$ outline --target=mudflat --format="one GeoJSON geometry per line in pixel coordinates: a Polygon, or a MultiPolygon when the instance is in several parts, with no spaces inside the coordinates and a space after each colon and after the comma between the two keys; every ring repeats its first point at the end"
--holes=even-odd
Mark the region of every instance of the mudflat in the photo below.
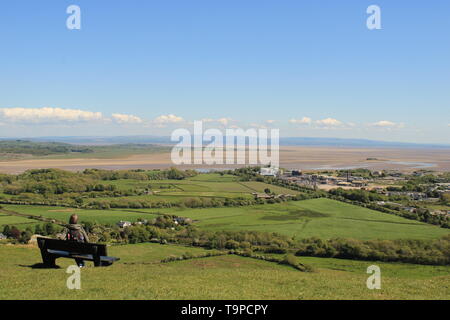
{"type": "MultiPolygon", "coordinates": [[[[450,149],[438,148],[423,149],[367,148],[332,147],[280,147],[280,165],[285,168],[307,170],[342,169],[365,168],[375,170],[389,169],[391,170],[412,171],[419,169],[428,169],[438,171],[450,171],[450,149]]],[[[120,169],[148,169],[165,168],[173,166],[169,152],[161,153],[126,155],[109,159],[82,158],[78,159],[61,159],[41,158],[0,162],[0,173],[20,173],[29,169],[48,168],[58,168],[73,171],[77,171],[89,168],[94,168],[115,170],[120,169]]],[[[192,165],[184,165],[179,168],[235,168],[243,165],[216,165],[212,166],[192,165]]]]}
{"type": "Polygon", "coordinates": [[[394,170],[411,171],[419,169],[427,169],[439,171],[450,171],[450,148],[408,149],[410,148],[361,148],[335,147],[331,148],[319,147],[283,147],[280,153],[280,159],[282,166],[287,168],[312,169],[318,170],[325,169],[342,169],[365,168],[375,170],[390,169],[394,170]]]}

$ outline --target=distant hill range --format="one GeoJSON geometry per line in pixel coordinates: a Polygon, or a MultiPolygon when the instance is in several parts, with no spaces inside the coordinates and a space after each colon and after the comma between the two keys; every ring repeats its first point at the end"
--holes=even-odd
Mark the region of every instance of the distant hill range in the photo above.
{"type": "Polygon", "coordinates": [[[74,141],[60,142],[62,141],[54,141],[56,138],[49,138],[49,141],[37,139],[0,139],[0,160],[4,160],[19,159],[25,155],[36,156],[34,157],[60,156],[60,155],[81,157],[85,155],[99,157],[111,157],[118,153],[123,154],[149,153],[160,152],[169,152],[172,148],[160,144],[136,143],[97,144],[97,145],[92,144],[74,143],[74,141]]]}
{"type": "Polygon", "coordinates": [[[361,139],[350,139],[328,138],[307,138],[294,137],[290,138],[280,138],[280,144],[287,146],[323,146],[346,147],[370,147],[374,148],[378,147],[399,148],[450,148],[450,144],[423,144],[415,143],[393,142],[382,141],[361,139]]]}
{"type": "MultiPolygon", "coordinates": [[[[450,144],[433,144],[393,142],[359,139],[322,138],[292,137],[280,138],[280,145],[285,146],[308,146],[341,147],[358,147],[381,148],[450,148],[450,144]]],[[[102,145],[125,144],[157,144],[170,145],[174,144],[168,136],[143,136],[126,136],[104,137],[51,137],[29,138],[21,138],[24,140],[39,142],[55,142],[82,145],[102,145]]]]}

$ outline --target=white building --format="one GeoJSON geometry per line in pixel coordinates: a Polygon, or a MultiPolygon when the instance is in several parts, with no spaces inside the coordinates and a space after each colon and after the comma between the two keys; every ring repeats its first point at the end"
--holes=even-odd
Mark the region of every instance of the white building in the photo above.
{"type": "Polygon", "coordinates": [[[126,228],[131,226],[132,224],[131,222],[125,221],[120,221],[117,225],[121,228],[126,228]]]}
{"type": "Polygon", "coordinates": [[[260,173],[260,175],[265,176],[271,176],[275,177],[277,176],[279,172],[279,168],[276,168],[270,167],[268,168],[261,168],[260,173]]]}

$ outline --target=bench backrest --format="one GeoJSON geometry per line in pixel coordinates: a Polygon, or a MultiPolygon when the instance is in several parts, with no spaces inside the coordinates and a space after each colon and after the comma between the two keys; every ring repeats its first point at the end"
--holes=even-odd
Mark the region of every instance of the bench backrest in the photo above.
{"type": "Polygon", "coordinates": [[[87,254],[91,254],[99,256],[107,256],[107,252],[106,245],[98,244],[86,243],[82,243],[73,241],[69,241],[52,239],[38,237],[37,240],[40,249],[43,250],[49,249],[52,250],[67,251],[72,253],[87,254]]]}

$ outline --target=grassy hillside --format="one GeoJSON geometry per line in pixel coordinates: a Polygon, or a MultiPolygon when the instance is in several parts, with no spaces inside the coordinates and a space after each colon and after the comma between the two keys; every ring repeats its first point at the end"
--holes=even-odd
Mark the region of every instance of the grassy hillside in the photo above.
{"type": "Polygon", "coordinates": [[[29,219],[24,217],[12,216],[1,213],[0,214],[0,227],[6,225],[13,225],[20,226],[24,225],[28,226],[29,224],[33,224],[33,221],[29,219]]]}
{"type": "Polygon", "coordinates": [[[125,179],[108,182],[108,184],[115,185],[118,189],[123,190],[134,188],[150,188],[155,191],[160,195],[170,195],[201,196],[206,193],[211,193],[218,197],[225,197],[234,194],[234,196],[248,196],[255,192],[263,194],[265,189],[270,189],[270,191],[276,194],[297,194],[300,192],[260,182],[240,182],[236,176],[229,175],[209,174],[201,174],[194,177],[188,178],[184,180],[162,180],[142,181],[125,179]]]}
{"type": "MultiPolygon", "coordinates": [[[[268,202],[257,205],[251,194],[269,192],[275,194],[300,194],[298,200],[309,194],[255,181],[244,181],[238,176],[230,175],[190,173],[179,177],[180,172],[174,172],[148,171],[90,171],[83,173],[72,173],[51,170],[40,172],[28,172],[15,181],[13,177],[4,176],[2,200],[33,201],[28,203],[68,205],[73,207],[15,204],[2,204],[0,211],[0,233],[4,225],[14,225],[20,229],[43,223],[38,217],[66,222],[72,213],[77,213],[81,222],[96,222],[100,224],[114,224],[121,220],[134,222],[140,219],[152,220],[160,215],[173,215],[191,218],[195,227],[175,225],[171,217],[159,217],[170,222],[153,234],[147,228],[154,230],[155,225],[129,227],[130,238],[112,239],[134,243],[131,233],[146,232],[148,236],[137,242],[152,241],[156,236],[162,239],[172,232],[179,232],[186,241],[169,240],[170,243],[201,244],[205,248],[237,248],[224,245],[214,246],[204,242],[205,238],[212,243],[225,235],[204,231],[255,231],[281,234],[298,240],[314,237],[325,239],[337,238],[372,239],[436,239],[448,234],[450,230],[408,219],[325,198],[297,201],[268,202]],[[134,205],[145,201],[148,206],[109,206],[102,210],[86,205],[93,201],[122,201],[130,201],[134,205]],[[209,200],[211,205],[187,205],[190,200],[209,200]],[[38,202],[49,199],[55,202],[38,202]]],[[[303,273],[290,266],[233,255],[226,255],[165,263],[161,263],[162,259],[187,253],[197,255],[212,252],[202,248],[144,243],[146,244],[111,246],[108,254],[122,258],[110,268],[88,268],[82,270],[82,291],[71,291],[66,288],[66,267],[74,263],[70,260],[58,260],[62,269],[50,270],[31,268],[41,261],[39,250],[31,245],[0,245],[0,299],[450,299],[450,266],[432,266],[308,257],[290,257],[296,261],[312,266],[315,272],[303,273]],[[367,267],[374,264],[380,266],[382,271],[382,291],[372,291],[366,288],[367,267]]],[[[252,254],[258,254],[278,243],[288,249],[288,244],[283,236],[256,233],[262,236],[247,245],[235,241],[240,247],[255,250],[252,254]],[[271,239],[264,248],[256,248],[264,243],[263,237],[271,239]]],[[[387,261],[419,261],[422,256],[434,258],[445,250],[435,250],[440,242],[435,240],[434,248],[427,244],[412,253],[421,256],[415,260],[382,260],[387,261]]],[[[403,251],[388,241],[379,241],[395,253],[403,251]]],[[[275,256],[280,260],[285,257],[278,251],[264,251],[266,257],[275,256]]],[[[364,259],[357,255],[328,255],[333,257],[364,259]]],[[[288,253],[298,252],[299,247],[289,247],[288,253]]],[[[384,259],[379,255],[371,255],[369,259],[384,259]]],[[[359,248],[369,246],[359,243],[359,248]]]]}
{"type": "Polygon", "coordinates": [[[177,215],[185,216],[196,220],[199,227],[211,230],[245,230],[275,232],[300,238],[317,237],[327,239],[337,237],[364,239],[427,239],[438,238],[449,233],[449,229],[444,229],[415,221],[328,199],[315,199],[309,200],[269,205],[232,208],[194,209],[176,212],[177,215]]]}
{"type": "Polygon", "coordinates": [[[285,194],[298,195],[300,192],[260,182],[239,182],[239,177],[231,175],[209,174],[198,174],[191,172],[192,177],[161,179],[163,175],[171,170],[161,171],[156,170],[136,172],[130,171],[114,171],[102,171],[102,174],[109,177],[99,177],[94,170],[82,173],[75,173],[59,170],[36,170],[17,176],[4,176],[0,186],[0,199],[3,203],[54,204],[59,205],[63,204],[75,207],[81,204],[85,207],[99,209],[103,209],[105,203],[112,207],[121,208],[132,207],[136,208],[143,207],[149,208],[179,206],[191,200],[198,201],[224,201],[228,199],[245,202],[249,200],[255,203],[253,192],[264,193],[268,189],[275,195],[285,194]],[[112,177],[116,172],[118,177],[112,177]],[[138,202],[139,206],[132,206],[138,202]],[[100,187],[94,190],[95,186],[100,187]]]}
{"type": "MultiPolygon", "coordinates": [[[[450,299],[450,267],[438,267],[397,264],[376,263],[382,270],[382,290],[368,290],[366,286],[366,268],[374,263],[331,259],[301,258],[302,262],[308,263],[318,270],[313,273],[304,273],[287,266],[283,266],[268,262],[235,256],[223,256],[182,261],[163,264],[159,263],[160,259],[173,254],[177,255],[194,249],[181,247],[145,244],[110,247],[109,254],[122,258],[119,262],[108,268],[87,268],[82,270],[82,290],[68,290],[66,286],[67,274],[65,268],[74,263],[70,260],[57,260],[62,269],[32,269],[31,266],[41,261],[39,250],[33,247],[0,246],[0,299],[446,299],[450,299]]],[[[195,249],[196,253],[203,249],[195,249]]]]}
{"type": "MultiPolygon", "coordinates": [[[[41,216],[46,218],[55,219],[59,221],[67,221],[71,215],[75,213],[80,217],[80,221],[84,221],[97,222],[101,224],[114,224],[122,220],[134,222],[140,218],[149,220],[156,217],[156,214],[147,212],[136,212],[127,209],[105,210],[86,210],[71,208],[58,207],[40,206],[18,205],[4,205],[3,207],[8,210],[32,216],[41,216]]],[[[8,224],[10,225],[14,224],[12,220],[17,219],[22,223],[28,222],[33,224],[33,220],[25,218],[12,216],[0,216],[0,226],[8,224]]]]}
{"type": "MultiPolygon", "coordinates": [[[[224,230],[235,231],[240,230],[251,231],[274,232],[298,238],[317,237],[327,239],[339,237],[344,238],[353,238],[365,240],[372,239],[435,239],[450,233],[449,230],[412,220],[408,220],[400,217],[328,199],[314,199],[308,200],[266,205],[226,208],[184,209],[179,208],[163,209],[125,209],[103,210],[86,210],[39,206],[3,205],[5,209],[26,214],[67,221],[71,214],[76,213],[80,216],[81,221],[89,221],[103,223],[115,223],[121,220],[135,221],[139,218],[148,219],[154,218],[159,214],[170,214],[192,218],[195,224],[202,229],[217,231],[224,230]]],[[[25,218],[0,216],[0,224],[11,224],[10,220],[18,218],[18,222],[25,223],[27,219],[25,218]]]]}

